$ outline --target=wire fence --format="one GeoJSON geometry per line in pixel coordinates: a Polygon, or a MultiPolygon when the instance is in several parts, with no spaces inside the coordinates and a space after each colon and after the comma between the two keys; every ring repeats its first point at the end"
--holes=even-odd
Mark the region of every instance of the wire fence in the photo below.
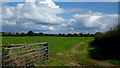
{"type": "Polygon", "coordinates": [[[18,46],[14,44],[11,44],[7,46],[3,46],[2,51],[2,67],[9,66],[23,66],[27,67],[32,66],[37,63],[46,61],[47,59],[48,61],[48,43],[46,42],[44,43],[38,43],[27,45],[22,46],[18,46]]]}

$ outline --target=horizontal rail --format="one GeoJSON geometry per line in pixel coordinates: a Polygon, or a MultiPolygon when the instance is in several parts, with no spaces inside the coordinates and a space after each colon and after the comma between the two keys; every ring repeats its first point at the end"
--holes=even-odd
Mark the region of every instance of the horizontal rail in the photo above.
{"type": "Polygon", "coordinates": [[[2,46],[4,47],[8,47],[6,48],[1,48],[3,49],[2,58],[2,63],[3,67],[5,66],[19,66],[17,65],[15,64],[23,62],[21,63],[23,64],[18,65],[20,66],[25,65],[23,66],[28,66],[29,64],[29,66],[34,64],[35,63],[43,61],[47,59],[48,59],[48,43],[46,42],[44,43],[39,43],[31,44],[23,46],[18,47],[17,48],[16,44],[11,44],[8,46],[2,46]],[[30,49],[29,48],[26,52],[26,50],[17,52],[9,55],[5,55],[9,53],[4,52],[6,51],[4,50],[10,51],[8,50],[23,48],[22,50],[27,48],[24,47],[36,46],[37,45],[44,45],[44,47],[36,48],[38,49],[33,48],[32,50],[30,49]],[[12,56],[15,55],[14,57],[9,57],[12,56]],[[9,63],[10,60],[11,63],[9,63]],[[16,47],[14,47],[15,45],[16,47]]]}
{"type": "MultiPolygon", "coordinates": [[[[40,61],[46,60],[46,57],[41,57],[33,61],[30,61],[19,66],[22,66],[31,63],[40,59],[42,59],[42,60],[38,61],[39,63],[40,61]],[[45,58],[45,59],[44,59],[45,58]]],[[[35,63],[36,63],[36,62],[35,63]]]]}
{"type": "Polygon", "coordinates": [[[14,61],[13,63],[9,64],[10,65],[21,62],[34,58],[40,56],[42,56],[47,53],[42,53],[44,54],[40,54],[29,58],[18,61],[14,61]]]}
{"type": "MultiPolygon", "coordinates": [[[[9,48],[2,48],[6,50],[7,49],[15,49],[24,48],[30,46],[42,45],[49,44],[46,42],[44,43],[39,43],[28,45],[23,46],[19,47],[9,48]]],[[[10,45],[14,45],[16,44],[12,44],[10,45]]],[[[7,47],[7,46],[6,45],[6,47],[7,47]]]]}
{"type": "Polygon", "coordinates": [[[25,59],[18,61],[13,62],[16,63],[17,63],[28,60],[39,56],[42,56],[47,53],[43,53],[43,54],[36,55],[32,57],[25,59]]]}
{"type": "MultiPolygon", "coordinates": [[[[34,62],[32,65],[36,63],[47,60],[48,58],[41,57],[35,60],[34,61],[41,59],[43,59],[37,62],[34,62]]],[[[22,66],[28,64],[28,63],[32,63],[33,61],[29,61],[31,62],[28,62],[17,66],[22,66]]],[[[8,65],[3,65],[6,66],[10,66],[8,65]]],[[[31,66],[31,65],[27,65],[30,66],[31,66]]]]}
{"type": "Polygon", "coordinates": [[[44,49],[46,48],[44,46],[43,48],[35,49],[27,51],[15,53],[11,55],[8,55],[2,57],[7,57],[20,54],[27,53],[39,50],[44,49]]]}
{"type": "Polygon", "coordinates": [[[35,53],[32,53],[21,56],[16,57],[6,60],[4,60],[5,62],[8,61],[20,58],[31,55],[42,52],[46,51],[44,50],[40,51],[39,51],[35,53]]]}
{"type": "Polygon", "coordinates": [[[45,58],[41,60],[30,65],[27,66],[29,67],[36,63],[40,63],[39,62],[47,60],[49,58],[45,58]]]}
{"type": "Polygon", "coordinates": [[[11,47],[22,46],[29,45],[33,43],[29,43],[27,44],[4,44],[0,45],[0,47],[11,47]]]}

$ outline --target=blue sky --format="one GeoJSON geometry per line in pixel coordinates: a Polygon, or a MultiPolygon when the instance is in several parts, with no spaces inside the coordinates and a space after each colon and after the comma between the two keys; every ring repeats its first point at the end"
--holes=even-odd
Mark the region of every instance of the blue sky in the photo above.
{"type": "MultiPolygon", "coordinates": [[[[55,2],[56,4],[60,6],[60,7],[65,9],[78,8],[88,10],[88,11],[99,12],[107,14],[117,14],[118,12],[118,2],[55,2]]],[[[70,18],[72,14],[78,13],[80,12],[73,12],[75,13],[70,13],[62,14],[61,16],[65,17],[66,18],[70,18]]]]}
{"type": "MultiPolygon", "coordinates": [[[[89,10],[94,12],[98,12],[112,14],[117,14],[118,12],[118,2],[55,2],[57,6],[58,4],[60,7],[61,8],[68,9],[75,8],[79,8],[89,10]]],[[[13,6],[17,6],[17,4],[22,3],[26,3],[24,2],[3,2],[3,5],[13,6]],[[5,4],[4,5],[4,3],[5,3],[5,4]]]]}
{"type": "Polygon", "coordinates": [[[81,32],[86,33],[90,32],[91,33],[100,32],[104,32],[110,29],[111,28],[115,27],[117,24],[117,23],[118,3],[116,2],[54,2],[50,1],[50,3],[43,1],[43,3],[39,3],[38,5],[38,2],[33,3],[17,2],[3,2],[3,19],[2,26],[3,30],[1,31],[8,32],[25,32],[31,30],[35,31],[36,32],[41,32],[41,31],[45,33],[79,33],[81,32]],[[33,7],[34,6],[36,7],[33,7]],[[108,22],[110,23],[107,23],[108,22]]]}
{"type": "MultiPolygon", "coordinates": [[[[120,0],[52,0],[55,2],[118,2],[120,0]]],[[[25,0],[2,0],[2,2],[23,2],[27,0],[25,0]]],[[[42,1],[44,0],[36,0],[37,2],[42,1]]],[[[33,0],[31,0],[31,1],[32,1],[33,0]]]]}
{"type": "Polygon", "coordinates": [[[117,7],[118,9],[118,2],[56,2],[56,4],[60,6],[62,8],[68,9],[71,8],[77,8],[86,9],[97,12],[108,13],[117,13],[118,11],[117,7]]]}

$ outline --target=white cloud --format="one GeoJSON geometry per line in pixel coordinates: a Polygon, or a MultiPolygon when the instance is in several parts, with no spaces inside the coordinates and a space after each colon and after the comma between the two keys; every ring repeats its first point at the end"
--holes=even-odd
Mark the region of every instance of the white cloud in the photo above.
{"type": "Polygon", "coordinates": [[[35,0],[27,0],[24,2],[35,2],[35,0]]]}
{"type": "Polygon", "coordinates": [[[73,19],[76,21],[72,22],[71,23],[71,27],[73,27],[75,31],[78,30],[78,31],[81,30],[85,30],[86,32],[86,30],[91,32],[91,31],[95,32],[96,31],[103,31],[104,32],[110,29],[111,28],[115,27],[118,23],[118,15],[116,14],[104,14],[95,12],[95,13],[81,14],[77,14],[73,15],[73,19]]]}
{"type": "MultiPolygon", "coordinates": [[[[120,0],[52,0],[55,2],[118,2],[120,0]]],[[[2,0],[2,2],[24,2],[27,0],[6,0],[2,0]]],[[[26,1],[32,2],[33,2],[33,0],[29,0],[26,1]]],[[[36,0],[37,2],[40,1],[44,1],[42,0],[36,0]]]]}
{"type": "Polygon", "coordinates": [[[5,31],[10,32],[8,31],[16,32],[32,30],[39,31],[43,31],[54,33],[68,33],[77,32],[75,33],[82,32],[89,32],[93,33],[97,31],[106,31],[111,28],[117,25],[117,14],[105,14],[97,12],[89,11],[85,9],[86,10],[81,9],[77,9],[77,8],[65,10],[65,9],[58,7],[60,6],[55,5],[55,3],[50,0],[46,0],[41,2],[35,2],[35,0],[28,0],[24,3],[20,3],[16,5],[18,6],[12,6],[14,7],[8,6],[3,6],[2,9],[3,19],[2,17],[3,22],[2,23],[3,31],[5,31]],[[66,13],[75,12],[75,11],[79,12],[82,14],[74,14],[71,19],[65,19],[62,17],[57,15],[64,13],[66,13]],[[82,13],[83,11],[85,13],[82,13]]]}
{"type": "Polygon", "coordinates": [[[11,26],[16,26],[17,25],[16,22],[4,21],[1,21],[5,23],[2,23],[2,26],[6,25],[11,26]]]}
{"type": "Polygon", "coordinates": [[[91,12],[93,11],[88,11],[91,12]]]}
{"type": "Polygon", "coordinates": [[[55,5],[55,2],[54,4],[52,0],[44,0],[46,1],[42,1],[39,3],[47,5],[48,7],[55,8],[59,8],[59,6],[55,5]]]}
{"type": "Polygon", "coordinates": [[[2,24],[3,22],[3,27],[11,26],[14,25],[14,26],[17,25],[15,26],[19,25],[18,28],[21,29],[26,29],[41,30],[55,30],[55,28],[50,25],[62,24],[61,23],[65,20],[61,17],[57,16],[57,14],[59,14],[63,13],[64,10],[60,8],[58,7],[60,6],[55,5],[55,3],[50,0],[48,0],[37,3],[33,1],[34,2],[30,2],[29,0],[24,3],[20,3],[16,5],[18,6],[13,7],[9,6],[3,6],[2,8],[3,20],[2,24]]]}

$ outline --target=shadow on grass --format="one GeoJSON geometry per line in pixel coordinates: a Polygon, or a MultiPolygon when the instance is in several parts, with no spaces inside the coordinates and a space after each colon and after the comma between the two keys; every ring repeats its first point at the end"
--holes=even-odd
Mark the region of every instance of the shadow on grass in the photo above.
{"type": "Polygon", "coordinates": [[[99,50],[101,49],[95,46],[95,42],[93,40],[89,45],[90,48],[94,48],[89,50],[88,49],[90,57],[93,59],[97,60],[101,60],[105,59],[103,56],[102,50],[99,50]]]}
{"type": "MultiPolygon", "coordinates": [[[[115,45],[112,44],[107,44],[105,43],[102,45],[102,44],[96,44],[96,41],[93,41],[89,44],[89,48],[92,48],[92,49],[88,50],[90,58],[95,59],[95,60],[104,60],[110,63],[112,63],[112,64],[120,65],[120,55],[119,54],[120,54],[120,52],[118,51],[117,47],[114,47],[115,45]],[[110,47],[107,47],[105,46],[106,45],[108,46],[109,45],[110,47]],[[111,47],[112,45],[113,47],[111,47]],[[103,48],[104,45],[104,48],[103,48]],[[100,45],[101,45],[101,46],[100,45]],[[99,46],[100,46],[100,47],[99,46]]],[[[118,44],[116,44],[118,46],[118,44]]]]}

